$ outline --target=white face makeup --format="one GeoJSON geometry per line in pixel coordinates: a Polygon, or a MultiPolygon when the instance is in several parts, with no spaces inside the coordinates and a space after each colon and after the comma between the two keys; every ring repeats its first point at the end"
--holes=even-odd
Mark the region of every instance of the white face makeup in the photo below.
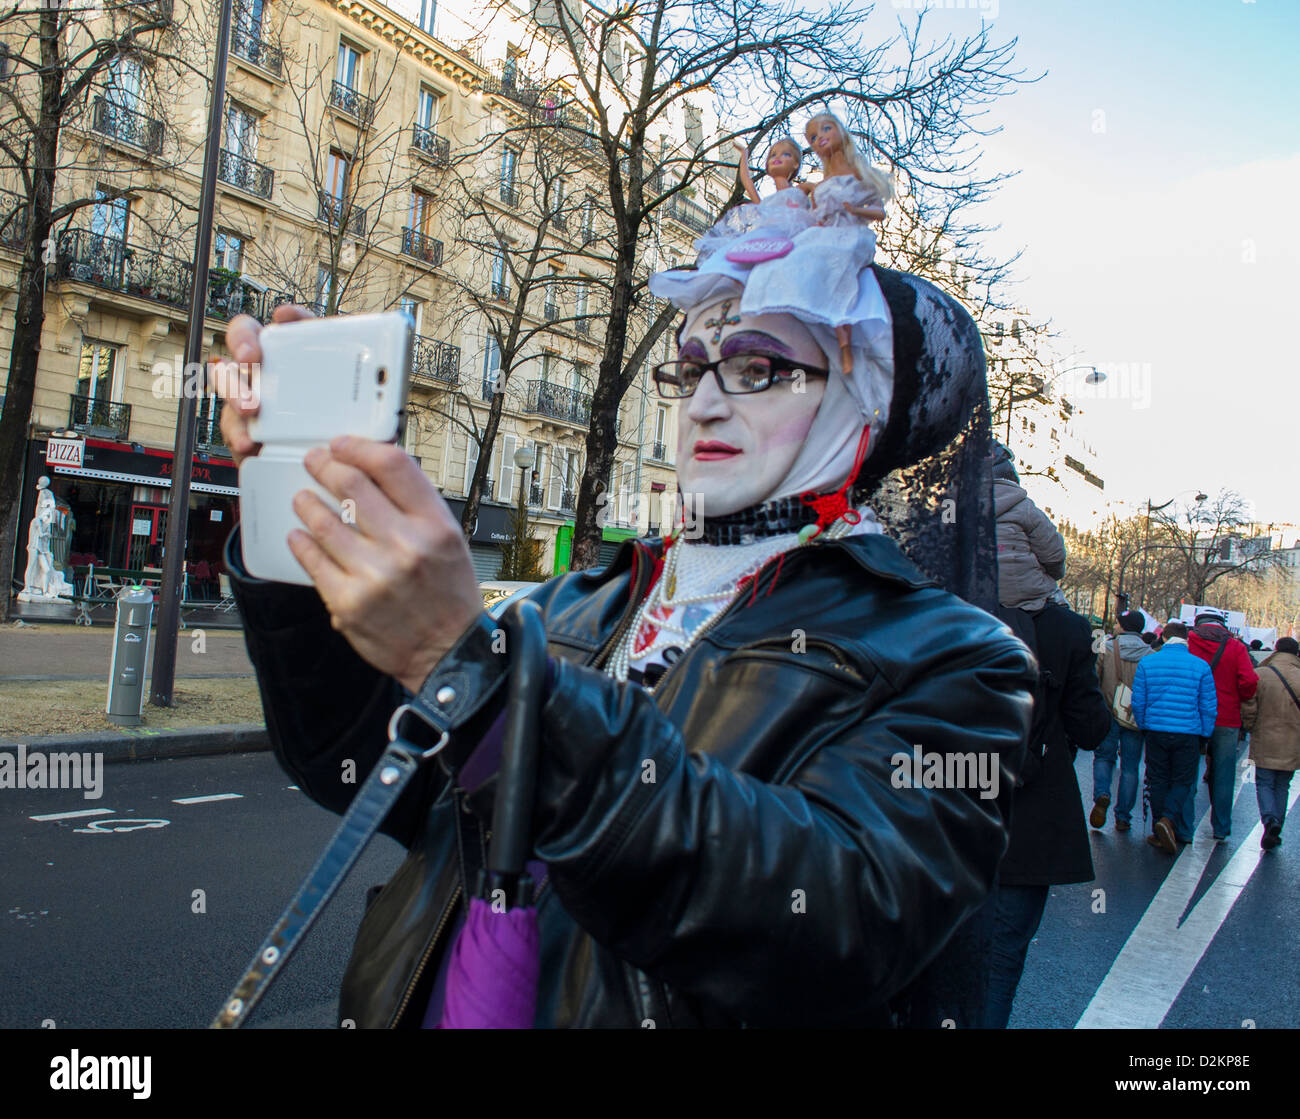
{"type": "MultiPolygon", "coordinates": [[[[679,405],[677,472],[682,493],[704,517],[726,515],[768,499],[789,472],[804,443],[825,391],[826,378],[811,373],[799,384],[779,383],[762,392],[741,395],[723,393],[716,376],[710,372],[702,378],[694,394],[679,405]]],[[[682,332],[678,357],[710,361],[741,354],[756,354],[806,364],[809,370],[828,370],[830,361],[804,325],[788,314],[740,315],[736,310],[737,296],[691,309],[682,332]]]]}

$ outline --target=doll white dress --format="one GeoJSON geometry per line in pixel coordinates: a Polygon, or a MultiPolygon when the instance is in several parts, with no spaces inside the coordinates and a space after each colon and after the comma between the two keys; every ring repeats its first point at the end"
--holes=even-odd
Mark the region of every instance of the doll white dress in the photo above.
{"type": "Polygon", "coordinates": [[[790,239],[813,224],[814,220],[807,194],[796,185],[775,192],[755,203],[748,203],[731,208],[707,233],[695,241],[695,247],[703,260],[717,251],[734,245],[739,237],[749,234],[759,234],[790,239]]]}
{"type": "Polygon", "coordinates": [[[881,199],[855,175],[842,175],[825,179],[816,185],[810,214],[813,224],[792,234],[793,249],[782,257],[754,265],[746,285],[740,308],[743,313],[784,311],[804,320],[810,319],[832,326],[891,321],[879,287],[870,271],[864,271],[874,258],[877,237],[868,221],[845,210],[845,205],[882,207],[881,199]]]}

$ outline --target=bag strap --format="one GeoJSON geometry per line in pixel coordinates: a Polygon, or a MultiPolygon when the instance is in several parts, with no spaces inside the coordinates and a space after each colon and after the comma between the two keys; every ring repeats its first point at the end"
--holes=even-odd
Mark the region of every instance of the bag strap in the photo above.
{"type": "Polygon", "coordinates": [[[448,744],[449,734],[444,730],[434,747],[421,751],[400,734],[406,714],[420,716],[419,710],[408,703],[396,709],[389,722],[389,745],[361,787],[326,848],[252,960],[209,1028],[234,1029],[243,1024],[351,869],[419,768],[448,744]]]}
{"type": "Polygon", "coordinates": [[[1300,708],[1300,699],[1280,671],[1275,665],[1268,665],[1267,667],[1276,674],[1297,707],[1300,708]]]}
{"type": "Polygon", "coordinates": [[[1220,644],[1209,664],[1212,674],[1223,656],[1228,644],[1229,639],[1220,644]]]}

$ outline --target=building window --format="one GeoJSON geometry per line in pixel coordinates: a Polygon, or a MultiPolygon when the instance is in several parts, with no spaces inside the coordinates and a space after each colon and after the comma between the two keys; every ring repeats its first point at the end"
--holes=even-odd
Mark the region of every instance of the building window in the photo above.
{"type": "Polygon", "coordinates": [[[328,161],[326,179],[326,191],[337,203],[341,203],[347,194],[350,177],[350,160],[341,152],[331,148],[328,161]]]}
{"type": "Polygon", "coordinates": [[[361,53],[349,44],[341,41],[339,45],[335,79],[342,85],[352,90],[359,90],[361,77],[361,53]]]}
{"type": "Polygon", "coordinates": [[[420,9],[418,21],[418,27],[433,35],[436,10],[436,0],[420,0],[420,9]]]}
{"type": "Polygon", "coordinates": [[[543,383],[552,383],[552,376],[554,372],[556,357],[553,353],[548,352],[541,355],[541,372],[540,376],[543,383]]]}
{"type": "MultiPolygon", "coordinates": [[[[326,265],[320,265],[318,272],[317,295],[317,308],[322,315],[329,311],[329,304],[335,290],[335,275],[326,265]]],[[[334,309],[337,311],[337,304],[334,309]]]]}
{"type": "Polygon", "coordinates": [[[404,297],[399,301],[398,308],[410,317],[414,325],[415,332],[419,335],[422,325],[422,315],[423,303],[411,297],[404,297]]]}
{"type": "Polygon", "coordinates": [[[141,98],[142,68],[137,60],[119,55],[111,61],[107,69],[106,98],[111,105],[130,111],[137,111],[141,98]]]}
{"type": "Polygon", "coordinates": [[[588,198],[583,201],[581,216],[581,232],[584,242],[593,239],[595,203],[593,199],[588,198]]]}
{"type": "Polygon", "coordinates": [[[575,298],[575,314],[579,317],[585,317],[588,313],[588,301],[589,293],[587,280],[582,280],[576,285],[575,298]]]}
{"type": "Polygon", "coordinates": [[[241,272],[244,258],[244,239],[228,230],[219,229],[215,231],[214,242],[214,263],[216,267],[222,268],[235,272],[241,272]]]}
{"type": "Polygon", "coordinates": [[[499,347],[495,338],[489,332],[484,352],[483,377],[482,395],[485,400],[491,400],[498,387],[501,364],[501,356],[499,347]]]}
{"type": "Polygon", "coordinates": [[[127,240],[129,232],[130,200],[126,198],[108,199],[109,190],[101,186],[96,188],[96,200],[92,207],[91,216],[91,231],[95,236],[112,238],[123,242],[127,240]]]}
{"type": "Polygon", "coordinates": [[[224,147],[232,156],[255,161],[257,156],[258,126],[258,117],[250,110],[234,102],[228,102],[226,111],[224,147]]]}
{"type": "Polygon", "coordinates": [[[433,198],[428,193],[418,190],[412,190],[409,219],[409,228],[423,236],[428,234],[429,217],[432,210],[433,198]]]}
{"type": "Polygon", "coordinates": [[[500,299],[507,299],[510,294],[510,283],[506,265],[505,253],[503,249],[499,249],[493,253],[491,275],[491,289],[493,297],[500,299]]]}
{"type": "Polygon", "coordinates": [[[417,114],[417,123],[421,128],[434,129],[439,121],[441,106],[441,97],[427,87],[422,86],[419,92],[417,114]]]}
{"type": "Polygon", "coordinates": [[[82,347],[77,384],[77,395],[93,401],[110,401],[117,398],[118,390],[116,371],[117,348],[107,344],[96,342],[85,342],[82,347]]]}

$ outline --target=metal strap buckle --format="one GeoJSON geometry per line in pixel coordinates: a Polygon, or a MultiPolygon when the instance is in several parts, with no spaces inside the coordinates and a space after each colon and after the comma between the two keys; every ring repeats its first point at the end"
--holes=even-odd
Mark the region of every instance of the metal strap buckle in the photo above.
{"type": "Polygon", "coordinates": [[[449,732],[432,721],[414,704],[404,703],[394,710],[388,725],[388,737],[390,742],[395,743],[399,740],[407,741],[406,736],[401,733],[401,726],[404,716],[410,714],[416,717],[426,726],[440,734],[439,740],[431,747],[419,754],[420,760],[426,760],[438,754],[449,742],[449,732]]]}

